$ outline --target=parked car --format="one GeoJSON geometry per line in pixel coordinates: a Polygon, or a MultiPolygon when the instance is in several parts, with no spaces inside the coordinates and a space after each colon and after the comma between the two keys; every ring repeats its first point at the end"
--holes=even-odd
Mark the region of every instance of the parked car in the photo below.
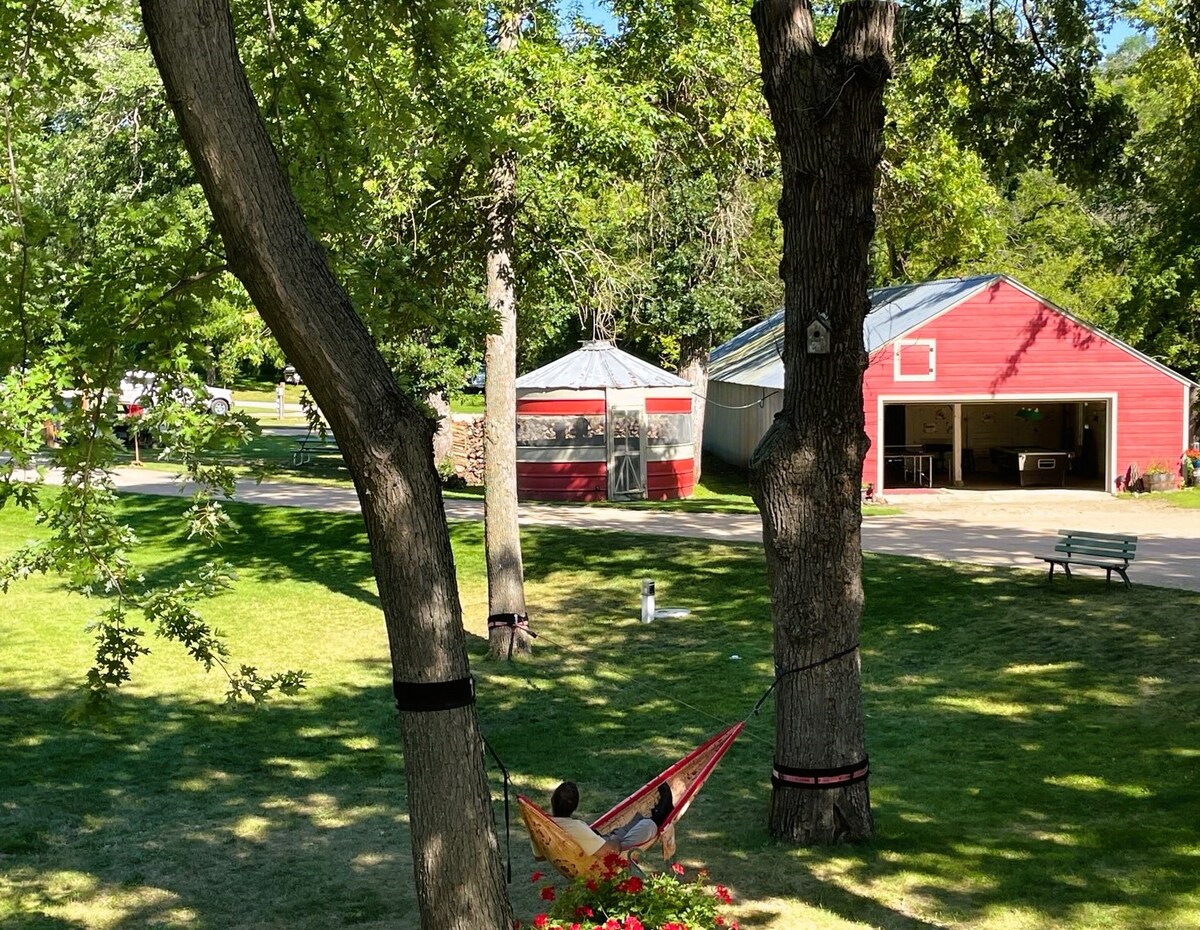
{"type": "Polygon", "coordinates": [[[464,393],[471,394],[479,394],[484,392],[486,384],[486,370],[480,369],[477,373],[468,379],[463,389],[464,393]]]}
{"type": "MultiPolygon", "coordinates": [[[[127,371],[119,386],[118,403],[123,406],[135,405],[144,408],[152,405],[158,400],[157,375],[151,372],[141,371],[127,371]]],[[[208,411],[219,416],[227,414],[232,408],[234,403],[231,390],[209,385],[205,385],[201,387],[208,411]]],[[[175,396],[184,403],[192,403],[194,396],[190,388],[182,387],[175,390],[175,396]]]]}

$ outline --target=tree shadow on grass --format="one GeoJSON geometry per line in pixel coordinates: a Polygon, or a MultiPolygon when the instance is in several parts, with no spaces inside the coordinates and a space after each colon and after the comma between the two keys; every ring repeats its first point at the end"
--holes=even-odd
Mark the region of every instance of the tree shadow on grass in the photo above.
{"type": "MultiPolygon", "coordinates": [[[[869,846],[802,851],[769,842],[765,828],[773,723],[770,703],[722,762],[679,826],[680,856],[736,890],[749,925],[795,926],[815,906],[863,924],[902,930],[1028,917],[1058,927],[1102,919],[1127,926],[1169,925],[1198,904],[1193,830],[1200,817],[1194,767],[1200,748],[1199,595],[1151,588],[1111,593],[1084,579],[1052,589],[1028,573],[868,555],[862,657],[877,836],[869,846]]],[[[118,928],[191,921],[196,927],[415,925],[397,733],[385,681],[376,688],[322,688],[255,714],[122,695],[115,726],[100,734],[68,729],[59,722],[63,702],[0,691],[0,783],[15,787],[0,800],[0,862],[30,915],[82,926],[68,902],[114,908],[118,928]]],[[[581,782],[584,814],[598,815],[725,723],[744,718],[771,680],[770,619],[761,550],[670,539],[541,528],[524,533],[534,629],[541,632],[532,662],[486,663],[484,636],[469,639],[482,728],[513,774],[514,789],[542,800],[563,777],[581,782]],[[661,602],[693,608],[693,615],[643,625],[636,621],[641,577],[657,579],[661,602]]],[[[302,578],[361,595],[371,571],[358,518],[312,514],[280,521],[262,513],[238,556],[263,575],[302,578]],[[273,561],[306,541],[323,551],[279,567],[273,561]]],[[[525,918],[543,907],[526,877],[534,865],[520,826],[513,826],[514,902],[525,918]]],[[[462,584],[480,585],[482,527],[462,523],[452,528],[462,584]]],[[[191,553],[171,551],[162,576],[189,570],[191,553]]],[[[146,534],[161,515],[151,505],[138,530],[146,534]]]]}

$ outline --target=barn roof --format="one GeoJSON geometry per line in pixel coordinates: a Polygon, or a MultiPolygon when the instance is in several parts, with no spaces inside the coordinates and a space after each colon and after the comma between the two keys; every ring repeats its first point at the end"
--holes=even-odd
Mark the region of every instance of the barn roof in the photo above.
{"type": "Polygon", "coordinates": [[[518,378],[515,386],[521,390],[681,387],[691,387],[689,382],[617,348],[610,341],[594,340],[583,344],[580,349],[518,378]]]}
{"type": "MultiPolygon", "coordinates": [[[[864,322],[864,338],[867,351],[872,352],[931,319],[1002,276],[993,274],[874,289],[868,293],[872,307],[864,322]]],[[[714,380],[782,390],[784,377],[782,360],[784,311],[780,310],[712,351],[710,356],[709,379],[714,380]]]]}

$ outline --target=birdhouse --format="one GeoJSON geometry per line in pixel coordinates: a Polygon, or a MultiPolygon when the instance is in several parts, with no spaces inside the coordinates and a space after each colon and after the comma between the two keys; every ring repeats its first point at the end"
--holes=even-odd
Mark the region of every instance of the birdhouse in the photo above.
{"type": "Polygon", "coordinates": [[[819,317],[810,324],[807,329],[807,354],[830,354],[830,329],[823,317],[819,317]]]}

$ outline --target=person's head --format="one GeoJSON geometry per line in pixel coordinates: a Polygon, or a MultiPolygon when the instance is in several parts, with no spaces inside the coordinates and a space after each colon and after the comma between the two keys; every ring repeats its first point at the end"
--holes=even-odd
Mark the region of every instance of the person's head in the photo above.
{"type": "Polygon", "coordinates": [[[579,792],[576,784],[571,781],[565,781],[556,788],[551,797],[551,812],[554,817],[570,817],[575,811],[579,802],[579,792]]]}
{"type": "Polygon", "coordinates": [[[660,828],[673,809],[673,798],[671,790],[668,784],[664,782],[658,788],[658,798],[650,813],[650,817],[660,828]]]}

